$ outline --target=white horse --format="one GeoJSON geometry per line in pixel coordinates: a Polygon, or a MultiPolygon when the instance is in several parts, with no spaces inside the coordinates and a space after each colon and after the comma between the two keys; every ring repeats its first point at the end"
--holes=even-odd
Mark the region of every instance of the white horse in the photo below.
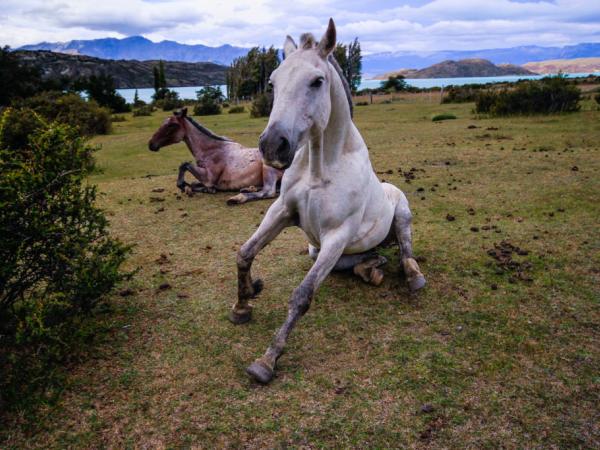
{"type": "Polygon", "coordinates": [[[287,318],[264,355],[249,366],[246,371],[259,382],[268,383],[273,376],[276,362],[294,325],[307,310],[317,289],[332,270],[352,269],[367,282],[378,285],[383,277],[379,266],[387,261],[375,253],[375,248],[391,236],[399,243],[403,268],[412,292],[425,286],[425,279],[412,255],[411,232],[411,214],[406,196],[392,184],[380,182],[371,165],[367,148],[352,120],[346,87],[330,55],[336,44],[335,23],[330,19],[328,28],[318,45],[311,34],[302,35],[299,49],[288,35],[284,45],[285,61],[272,73],[270,81],[274,90],[274,106],[267,126],[260,138],[259,146],[266,164],[279,169],[285,169],[279,197],[268,210],[258,229],[238,252],[238,300],[231,310],[230,319],[235,324],[245,323],[251,318],[251,306],[247,302],[262,290],[262,281],[253,281],[249,270],[256,255],[285,228],[294,225],[303,229],[309,242],[309,253],[316,261],[301,283],[291,294],[287,318]]]}

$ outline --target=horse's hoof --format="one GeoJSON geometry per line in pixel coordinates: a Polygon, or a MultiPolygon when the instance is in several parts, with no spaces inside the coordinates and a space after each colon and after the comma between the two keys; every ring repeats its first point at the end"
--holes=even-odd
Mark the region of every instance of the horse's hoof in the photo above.
{"type": "Polygon", "coordinates": [[[252,298],[254,298],[259,295],[262,291],[264,287],[264,283],[263,282],[261,279],[256,279],[252,284],[253,289],[253,293],[252,298]]]}
{"type": "Polygon", "coordinates": [[[229,314],[229,319],[232,324],[239,325],[244,324],[250,321],[252,316],[252,310],[248,307],[247,309],[241,310],[237,310],[234,308],[232,308],[229,314]]]}
{"type": "Polygon", "coordinates": [[[258,189],[254,186],[250,186],[245,188],[240,189],[240,192],[243,193],[253,193],[258,191],[258,189]]]}
{"type": "Polygon", "coordinates": [[[414,293],[415,292],[421,289],[426,285],[426,281],[425,277],[421,274],[418,275],[410,278],[408,281],[410,291],[414,293]]]}
{"type": "Polygon", "coordinates": [[[184,189],[185,194],[186,194],[190,197],[192,197],[194,194],[194,192],[192,188],[188,185],[186,185],[184,189]]]}
{"type": "Polygon", "coordinates": [[[369,283],[375,286],[379,286],[383,282],[384,276],[384,274],[382,270],[377,268],[373,268],[371,272],[369,283]]]}
{"type": "Polygon", "coordinates": [[[231,206],[232,205],[242,204],[245,203],[247,197],[242,194],[236,194],[238,195],[232,197],[228,199],[226,203],[231,206]]]}
{"type": "Polygon", "coordinates": [[[257,360],[247,367],[246,372],[256,381],[262,384],[266,384],[270,382],[274,375],[274,370],[269,367],[260,360],[257,360]]]}

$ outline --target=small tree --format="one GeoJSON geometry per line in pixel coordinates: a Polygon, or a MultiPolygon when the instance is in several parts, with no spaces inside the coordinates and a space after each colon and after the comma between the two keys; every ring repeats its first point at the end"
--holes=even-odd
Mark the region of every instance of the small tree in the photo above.
{"type": "Polygon", "coordinates": [[[197,103],[194,109],[194,115],[215,115],[221,113],[221,105],[224,99],[222,91],[218,88],[206,86],[198,91],[197,92],[197,103]]]}
{"type": "Polygon", "coordinates": [[[90,99],[94,100],[101,106],[107,107],[113,112],[118,113],[130,111],[130,108],[126,101],[121,95],[116,92],[116,85],[114,79],[111,75],[103,74],[99,75],[92,75],[86,79],[82,80],[81,84],[83,88],[88,94],[90,99]]]}
{"type": "Polygon", "coordinates": [[[137,108],[146,105],[146,102],[145,102],[139,98],[138,90],[136,88],[133,100],[133,106],[137,108]]]}
{"type": "Polygon", "coordinates": [[[403,75],[398,75],[396,76],[389,76],[387,80],[381,83],[381,89],[394,92],[404,91],[408,90],[408,85],[403,75]]]}

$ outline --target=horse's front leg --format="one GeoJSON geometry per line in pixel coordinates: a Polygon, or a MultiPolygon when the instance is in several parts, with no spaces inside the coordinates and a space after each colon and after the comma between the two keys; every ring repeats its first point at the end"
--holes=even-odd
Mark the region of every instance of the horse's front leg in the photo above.
{"type": "Polygon", "coordinates": [[[279,199],[271,205],[259,227],[251,237],[240,249],[237,256],[238,280],[238,300],[232,307],[229,317],[230,321],[235,324],[241,324],[247,322],[251,319],[251,307],[248,303],[248,300],[256,296],[262,289],[262,281],[259,279],[253,282],[251,275],[251,268],[253,261],[257,254],[285,228],[293,224],[293,217],[287,210],[279,199]]]}
{"type": "Polygon", "coordinates": [[[411,229],[412,217],[408,202],[403,193],[395,209],[393,225],[399,245],[402,264],[407,280],[411,292],[415,292],[425,286],[426,280],[424,276],[421,272],[418,264],[413,255],[412,244],[412,233],[411,229]]]}
{"type": "Polygon", "coordinates": [[[328,239],[324,239],[318,256],[314,264],[299,286],[293,292],[289,300],[288,313],[286,320],[275,336],[271,344],[264,355],[251,364],[247,369],[248,374],[261,383],[267,383],[272,379],[277,360],[281,355],[288,337],[293,328],[302,315],[306,313],[310,306],[313,296],[320,285],[335,266],[342,254],[348,239],[347,233],[338,233],[328,239]]]}
{"type": "Polygon", "coordinates": [[[242,204],[251,201],[277,197],[277,182],[281,176],[281,172],[277,169],[264,165],[262,174],[263,182],[261,190],[256,192],[247,191],[243,191],[227,200],[227,205],[242,204]]]}
{"type": "Polygon", "coordinates": [[[213,173],[205,167],[200,167],[188,162],[185,162],[180,167],[177,185],[181,190],[189,195],[192,195],[197,192],[208,193],[215,193],[216,191],[215,185],[216,181],[213,173]],[[184,179],[186,171],[190,172],[198,181],[200,183],[193,183],[190,186],[184,179]]]}

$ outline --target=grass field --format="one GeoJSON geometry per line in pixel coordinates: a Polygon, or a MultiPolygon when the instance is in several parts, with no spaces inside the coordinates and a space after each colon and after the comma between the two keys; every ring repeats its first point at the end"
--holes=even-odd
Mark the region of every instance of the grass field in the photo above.
{"type": "MultiPolygon", "coordinates": [[[[356,107],[355,120],[370,149],[372,163],[381,178],[394,183],[407,194],[414,214],[414,244],[429,285],[416,297],[409,296],[394,251],[387,249],[386,279],[380,288],[369,287],[348,274],[330,275],[292,335],[273,382],[268,387],[254,384],[243,369],[263,352],[287,313],[287,298],[311,265],[301,231],[289,228],[258,256],[253,272],[265,281],[265,290],[256,301],[252,323],[235,327],[226,318],[236,295],[235,252],[254,230],[271,201],[229,207],[224,204],[229,194],[180,196],[174,184],[178,163],[192,159],[183,143],[151,154],[145,144],[166,113],[114,123],[115,133],[93,140],[102,147],[97,156],[101,172],[94,176],[116,235],[137,247],[127,266],[140,269],[128,286],[134,295],[110,298],[114,311],[101,317],[110,331],[99,336],[88,357],[71,368],[59,400],[33,415],[15,416],[2,433],[3,447],[158,448],[202,447],[549,448],[598,448],[600,444],[600,233],[600,112],[588,100],[582,111],[571,115],[504,119],[474,118],[471,104],[439,105],[428,95],[399,98],[393,103],[356,107]],[[433,115],[454,113],[456,120],[431,122],[433,115]]],[[[250,146],[254,145],[267,120],[248,118],[248,113],[199,118],[205,126],[250,146]]]]}

